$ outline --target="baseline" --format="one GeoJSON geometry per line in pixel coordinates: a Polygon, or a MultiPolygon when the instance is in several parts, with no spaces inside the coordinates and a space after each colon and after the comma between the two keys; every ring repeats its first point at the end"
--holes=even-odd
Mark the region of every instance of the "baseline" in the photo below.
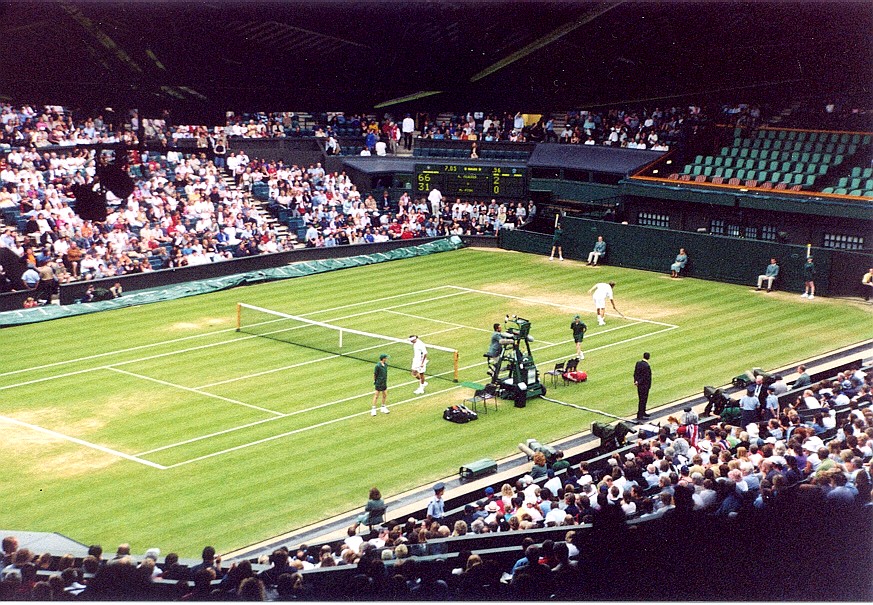
{"type": "Polygon", "coordinates": [[[0,416],[0,420],[42,433],[83,446],[109,454],[113,456],[131,461],[161,470],[167,470],[168,467],[146,460],[140,458],[135,455],[126,454],[122,452],[97,444],[93,443],[36,425],[5,416],[0,416]]]}

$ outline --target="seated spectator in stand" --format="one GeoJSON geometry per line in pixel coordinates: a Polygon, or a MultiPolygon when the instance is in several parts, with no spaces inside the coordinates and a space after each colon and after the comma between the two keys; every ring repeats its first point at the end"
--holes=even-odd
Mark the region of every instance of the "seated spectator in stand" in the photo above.
{"type": "Polygon", "coordinates": [[[779,273],[779,266],[776,258],[771,258],[770,264],[766,268],[764,274],[758,276],[756,291],[762,290],[764,281],[767,281],[767,292],[772,292],[773,284],[779,273]]]}
{"type": "Polygon", "coordinates": [[[596,266],[600,257],[606,254],[606,249],[607,245],[602,236],[598,236],[597,241],[594,245],[593,250],[589,253],[586,265],[596,266]]]}
{"type": "Polygon", "coordinates": [[[360,524],[371,525],[380,525],[384,520],[384,514],[386,507],[385,503],[378,488],[374,487],[370,489],[368,499],[363,513],[359,515],[354,526],[356,530],[360,524]]]}
{"type": "Polygon", "coordinates": [[[684,248],[680,248],[678,253],[673,264],[671,264],[671,277],[678,278],[680,273],[685,267],[688,261],[688,257],[684,248]]]}

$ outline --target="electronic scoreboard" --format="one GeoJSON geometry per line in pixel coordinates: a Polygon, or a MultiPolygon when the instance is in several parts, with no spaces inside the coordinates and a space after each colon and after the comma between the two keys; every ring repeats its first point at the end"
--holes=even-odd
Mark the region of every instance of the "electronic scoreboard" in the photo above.
{"type": "Polygon", "coordinates": [[[432,163],[428,164],[415,164],[414,170],[415,188],[418,193],[425,194],[436,187],[445,197],[482,198],[498,197],[524,199],[528,197],[527,169],[523,167],[489,166],[485,165],[467,165],[451,163],[432,163]]]}

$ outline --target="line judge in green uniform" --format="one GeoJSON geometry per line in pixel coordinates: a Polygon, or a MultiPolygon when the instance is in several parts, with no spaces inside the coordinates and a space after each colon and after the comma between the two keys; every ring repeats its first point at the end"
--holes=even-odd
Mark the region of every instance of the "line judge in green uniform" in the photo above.
{"type": "Polygon", "coordinates": [[[577,355],[578,359],[584,359],[584,354],[581,349],[584,336],[584,334],[587,330],[587,325],[583,322],[581,320],[579,315],[575,315],[570,327],[572,331],[573,339],[576,345],[577,355]]]}
{"type": "Polygon", "coordinates": [[[380,393],[382,400],[380,411],[386,414],[390,412],[386,404],[387,396],[387,381],[388,369],[387,362],[389,355],[382,353],[379,358],[379,362],[374,366],[374,386],[375,390],[371,410],[371,416],[377,416],[376,406],[380,393]]]}

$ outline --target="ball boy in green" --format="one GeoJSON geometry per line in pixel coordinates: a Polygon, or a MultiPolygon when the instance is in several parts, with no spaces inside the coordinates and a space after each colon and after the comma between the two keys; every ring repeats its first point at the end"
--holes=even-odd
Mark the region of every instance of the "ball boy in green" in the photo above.
{"type": "Polygon", "coordinates": [[[376,406],[377,401],[381,393],[382,402],[380,410],[386,414],[390,412],[386,405],[387,395],[387,380],[388,370],[387,361],[389,357],[387,354],[381,354],[378,362],[374,367],[374,393],[371,411],[371,416],[377,415],[376,406]]]}

